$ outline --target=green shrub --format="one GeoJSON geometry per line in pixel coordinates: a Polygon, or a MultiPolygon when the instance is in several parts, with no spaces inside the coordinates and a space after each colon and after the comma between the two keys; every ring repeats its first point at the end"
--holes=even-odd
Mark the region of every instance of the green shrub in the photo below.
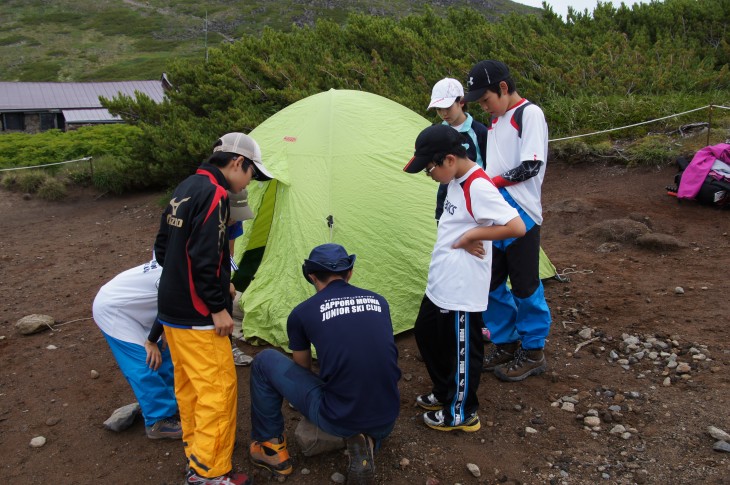
{"type": "Polygon", "coordinates": [[[625,153],[629,166],[638,165],[666,165],[672,162],[678,154],[676,148],[669,137],[662,135],[652,135],[638,139],[625,149],[625,153]]]}
{"type": "Polygon", "coordinates": [[[4,188],[9,189],[13,189],[17,183],[17,172],[5,172],[2,176],[2,178],[0,182],[4,188]]]}
{"type": "Polygon", "coordinates": [[[92,183],[95,188],[102,192],[110,192],[114,194],[120,194],[130,187],[129,178],[125,166],[124,161],[114,156],[102,156],[94,160],[94,166],[92,178],[92,183]]]}
{"type": "MultiPolygon", "coordinates": [[[[0,168],[19,167],[81,159],[88,156],[95,157],[106,155],[111,155],[126,158],[130,154],[132,142],[141,134],[140,128],[124,124],[105,125],[80,128],[76,130],[65,132],[58,130],[50,130],[37,134],[17,133],[3,134],[0,138],[0,168]]],[[[81,161],[74,164],[67,164],[62,167],[88,166],[88,162],[81,161]]]]}
{"type": "Polygon", "coordinates": [[[55,201],[63,199],[67,194],[67,189],[63,182],[57,178],[49,177],[38,187],[37,195],[44,200],[55,201]]]}
{"type": "Polygon", "coordinates": [[[35,193],[38,189],[49,177],[45,172],[38,170],[25,170],[18,174],[17,179],[17,187],[20,191],[28,193],[35,193]]]}
{"type": "Polygon", "coordinates": [[[73,164],[76,166],[71,166],[62,171],[61,176],[68,180],[69,183],[81,186],[87,186],[92,183],[91,170],[86,164],[73,164]]]}

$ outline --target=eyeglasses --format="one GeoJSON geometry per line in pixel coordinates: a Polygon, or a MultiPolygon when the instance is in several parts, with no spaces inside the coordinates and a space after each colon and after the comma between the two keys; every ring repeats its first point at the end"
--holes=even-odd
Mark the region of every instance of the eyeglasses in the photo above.
{"type": "Polygon", "coordinates": [[[431,168],[424,168],[423,170],[426,176],[431,176],[431,172],[439,165],[434,164],[431,168]]]}
{"type": "Polygon", "coordinates": [[[256,167],[254,162],[244,157],[242,165],[242,169],[245,174],[250,166],[252,169],[252,180],[261,180],[262,175],[260,171],[256,167]]]}

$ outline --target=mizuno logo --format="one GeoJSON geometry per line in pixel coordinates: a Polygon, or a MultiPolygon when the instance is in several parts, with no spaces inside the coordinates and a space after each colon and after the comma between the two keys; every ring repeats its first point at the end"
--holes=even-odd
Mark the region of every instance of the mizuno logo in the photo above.
{"type": "Polygon", "coordinates": [[[172,208],[172,215],[175,216],[178,209],[181,204],[191,199],[188,197],[178,202],[177,203],[176,198],[171,199],[169,203],[172,208]]]}

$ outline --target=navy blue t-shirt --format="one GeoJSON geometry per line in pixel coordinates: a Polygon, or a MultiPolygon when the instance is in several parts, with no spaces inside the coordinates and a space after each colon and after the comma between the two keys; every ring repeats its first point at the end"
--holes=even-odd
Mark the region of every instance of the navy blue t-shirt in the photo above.
{"type": "Polygon", "coordinates": [[[320,378],[324,381],[322,406],[319,411],[322,417],[333,424],[352,429],[365,430],[387,425],[397,418],[400,407],[400,397],[397,384],[401,374],[397,363],[398,353],[394,340],[392,325],[388,303],[383,297],[373,292],[355,287],[342,280],[333,280],[321,291],[297,306],[288,317],[287,328],[289,339],[289,348],[294,351],[307,351],[312,343],[316,349],[320,370],[320,378]]]}

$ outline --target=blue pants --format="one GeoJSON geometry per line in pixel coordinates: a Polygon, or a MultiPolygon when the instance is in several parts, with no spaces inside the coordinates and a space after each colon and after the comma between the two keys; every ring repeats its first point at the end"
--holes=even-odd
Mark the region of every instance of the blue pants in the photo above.
{"type": "Polygon", "coordinates": [[[288,357],[273,349],[266,349],[256,355],[251,368],[250,385],[251,405],[252,439],[256,441],[266,441],[281,436],[284,431],[284,418],[281,410],[283,399],[287,400],[299,411],[320,429],[332,435],[345,438],[361,433],[366,433],[378,443],[389,435],[395,423],[376,429],[361,430],[346,428],[330,422],[321,417],[319,412],[322,399],[322,388],[324,383],[317,375],[297,364],[288,357]]]}
{"type": "Polygon", "coordinates": [[[176,415],[178,410],[174,389],[174,370],[169,349],[161,350],[162,362],[157,371],[150,369],[146,363],[146,352],[143,346],[138,345],[116,339],[102,332],[108,343],[122,373],[129,383],[139,403],[145,422],[145,426],[151,426],[159,420],[176,415]]]}
{"type": "Polygon", "coordinates": [[[510,196],[504,189],[499,189],[507,202],[516,208],[527,229],[526,234],[522,237],[493,242],[492,276],[489,297],[488,308],[483,314],[484,321],[490,332],[490,340],[496,344],[512,343],[521,340],[522,347],[528,350],[543,348],[550,329],[551,321],[550,312],[545,299],[543,286],[539,276],[540,228],[510,196]],[[511,289],[506,284],[509,277],[511,289]]]}

